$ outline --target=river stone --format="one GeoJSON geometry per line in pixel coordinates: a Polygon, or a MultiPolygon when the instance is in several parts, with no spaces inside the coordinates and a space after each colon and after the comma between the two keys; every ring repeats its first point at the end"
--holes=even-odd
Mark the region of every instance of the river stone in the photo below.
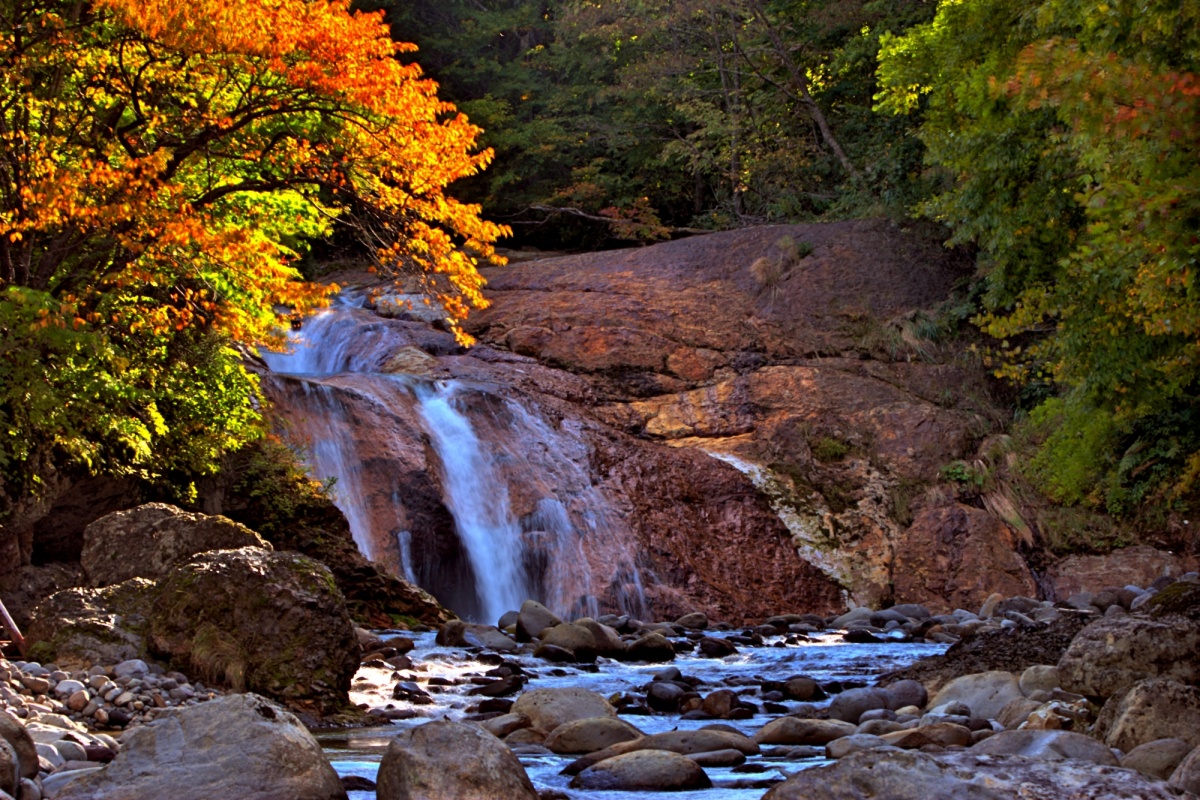
{"type": "Polygon", "coordinates": [[[1162,782],[1151,781],[1133,771],[1081,761],[1048,761],[1017,756],[977,755],[974,750],[936,754],[890,749],[871,749],[848,756],[829,766],[802,770],[769,791],[761,800],[924,800],[1129,800],[1179,800],[1162,782]]]}
{"type": "Polygon", "coordinates": [[[973,747],[972,752],[977,754],[1022,756],[1047,760],[1078,759],[1102,765],[1115,766],[1118,762],[1112,751],[1101,742],[1089,736],[1069,731],[1055,730],[1010,730],[996,733],[973,747]]]}
{"type": "Polygon", "coordinates": [[[516,630],[516,639],[521,642],[527,642],[539,637],[543,630],[562,623],[562,620],[543,605],[533,600],[526,600],[522,605],[517,615],[516,630]]]}
{"type": "Polygon", "coordinates": [[[642,750],[612,757],[584,770],[571,781],[570,788],[621,791],[675,791],[710,788],[712,784],[701,766],[691,759],[672,752],[657,750],[642,750]]]}
{"type": "Polygon", "coordinates": [[[831,719],[857,724],[864,713],[871,710],[889,708],[889,695],[885,690],[874,688],[856,688],[845,691],[836,696],[829,706],[829,715],[831,719]]]}
{"type": "Polygon", "coordinates": [[[1120,767],[1135,770],[1142,774],[1152,778],[1167,780],[1193,749],[1183,740],[1175,738],[1167,738],[1144,743],[1136,747],[1120,759],[1120,767]]]}
{"type": "Polygon", "coordinates": [[[542,631],[541,638],[543,646],[555,646],[566,650],[573,654],[579,661],[594,661],[597,654],[596,642],[592,633],[585,627],[569,623],[561,623],[542,631]]]}
{"type": "Polygon", "coordinates": [[[595,645],[596,655],[612,658],[618,658],[624,655],[626,646],[615,629],[589,618],[582,618],[573,624],[587,629],[592,635],[595,645]]]}
{"type": "Polygon", "coordinates": [[[446,721],[434,721],[403,731],[392,739],[379,767],[376,791],[378,800],[532,800],[538,800],[538,795],[519,760],[504,743],[477,726],[446,721]]]}
{"type": "Polygon", "coordinates": [[[904,749],[916,749],[929,745],[937,745],[942,747],[957,746],[969,746],[972,742],[971,730],[964,726],[947,722],[940,722],[911,729],[892,732],[879,736],[886,744],[904,749]]]}
{"type": "Polygon", "coordinates": [[[1200,797],[1200,746],[1189,753],[1170,776],[1169,785],[1179,790],[1189,792],[1200,797]]]}
{"type": "Polygon", "coordinates": [[[725,749],[711,752],[690,754],[686,757],[694,761],[702,767],[731,767],[745,763],[747,755],[735,749],[725,749]]]}
{"type": "Polygon", "coordinates": [[[759,744],[824,745],[839,738],[856,733],[857,726],[849,722],[833,719],[806,719],[787,716],[773,720],[768,723],[754,735],[754,741],[759,744]]]}
{"type": "Polygon", "coordinates": [[[1032,665],[1022,672],[1019,681],[1019,689],[1027,697],[1036,691],[1052,691],[1060,686],[1060,681],[1057,666],[1051,665],[1032,665]]]}
{"type": "Polygon", "coordinates": [[[469,623],[458,620],[450,620],[442,625],[436,637],[436,643],[445,646],[477,647],[500,652],[516,652],[520,646],[508,636],[493,626],[475,623],[469,623]]]}
{"type": "Polygon", "coordinates": [[[1190,684],[1200,683],[1200,623],[1179,617],[1159,620],[1128,616],[1102,618],[1090,624],[1077,634],[1057,665],[1062,689],[1080,694],[1107,698],[1120,689],[1144,678],[1163,677],[1190,684]]]}
{"type": "Polygon", "coordinates": [[[879,736],[861,733],[856,733],[832,741],[826,745],[826,756],[831,759],[841,759],[859,751],[889,746],[888,742],[879,736]]]}
{"type": "Polygon", "coordinates": [[[528,717],[523,714],[508,713],[479,723],[483,728],[493,735],[502,739],[514,732],[529,727],[531,723],[528,717]]]}
{"type": "Polygon", "coordinates": [[[152,503],[105,515],[84,528],[80,562],[91,587],[96,588],[119,583],[134,577],[159,578],[170,568],[196,554],[207,551],[253,547],[269,550],[273,547],[254,531],[225,517],[186,512],[174,506],[161,503],[152,503]]]}
{"type": "Polygon", "coordinates": [[[584,756],[569,765],[563,770],[563,774],[574,775],[608,758],[641,750],[665,750],[684,755],[728,749],[735,749],[747,755],[757,755],[760,751],[757,743],[735,730],[717,729],[711,727],[697,730],[678,730],[645,736],[638,739],[620,743],[584,756]]]}
{"type": "Polygon", "coordinates": [[[0,709],[0,740],[6,741],[12,748],[20,764],[20,778],[36,778],[38,774],[38,754],[35,743],[24,725],[14,717],[0,709]]]}
{"type": "Polygon", "coordinates": [[[705,637],[700,639],[698,643],[699,652],[705,657],[710,658],[723,658],[738,653],[736,645],[724,638],[712,637],[705,637]]]}
{"type": "Polygon", "coordinates": [[[703,612],[693,612],[680,617],[675,622],[676,625],[692,630],[703,630],[708,628],[709,622],[708,618],[703,612]]]}
{"type": "Polygon", "coordinates": [[[15,797],[19,790],[21,778],[21,765],[14,748],[6,740],[0,739],[0,793],[6,793],[15,797]]]}
{"type": "Polygon", "coordinates": [[[106,768],[74,780],[54,795],[56,800],[128,800],[132,798],[169,798],[173,800],[211,800],[215,798],[239,798],[243,800],[343,800],[346,796],[339,779],[310,732],[291,714],[271,701],[253,694],[228,695],[194,706],[162,711],[151,723],[133,728],[123,735],[120,753],[106,768]]]}
{"type": "Polygon", "coordinates": [[[1098,736],[1102,734],[1107,745],[1127,752],[1144,743],[1165,738],[1180,738],[1193,747],[1200,746],[1200,689],[1161,677],[1137,682],[1125,694],[1112,696],[1102,711],[1096,727],[1098,736]]]}
{"type": "Polygon", "coordinates": [[[994,719],[1007,729],[1014,729],[1018,727],[1028,719],[1030,715],[1041,707],[1042,703],[1027,697],[1022,697],[1011,700],[994,719]]]}
{"type": "Polygon", "coordinates": [[[623,720],[607,717],[599,717],[577,720],[558,726],[545,741],[545,746],[553,752],[560,754],[585,754],[595,752],[621,742],[630,741],[640,738],[643,734],[640,730],[623,720]]]}
{"type": "Polygon", "coordinates": [[[887,695],[887,708],[893,711],[909,706],[914,706],[922,709],[928,701],[928,693],[923,684],[915,680],[907,679],[895,682],[884,689],[887,695]]]}
{"type": "Polygon", "coordinates": [[[953,702],[960,702],[969,707],[972,716],[988,719],[995,719],[1007,703],[1014,699],[1022,696],[1017,678],[1012,673],[1004,671],[992,671],[962,676],[946,684],[937,694],[930,703],[931,709],[953,702]]]}
{"type": "Polygon", "coordinates": [[[668,639],[659,633],[655,632],[650,632],[630,644],[626,651],[626,658],[631,661],[656,662],[664,662],[673,661],[675,657],[674,647],[668,639]]]}
{"type": "Polygon", "coordinates": [[[605,717],[616,718],[616,711],[606,699],[597,693],[579,688],[538,688],[523,693],[513,705],[511,712],[524,714],[530,718],[533,727],[547,734],[564,724],[578,720],[605,717]]]}

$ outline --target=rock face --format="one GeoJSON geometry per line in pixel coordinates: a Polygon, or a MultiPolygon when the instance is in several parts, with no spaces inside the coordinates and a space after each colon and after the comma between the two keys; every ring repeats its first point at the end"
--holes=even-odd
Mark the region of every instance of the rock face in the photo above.
{"type": "Polygon", "coordinates": [[[1057,561],[1049,571],[1046,583],[1053,591],[1052,600],[1064,600],[1080,592],[1091,591],[1110,586],[1121,587],[1128,585],[1146,587],[1162,576],[1177,577],[1193,567],[1177,555],[1144,545],[1120,549],[1104,555],[1072,555],[1057,561]]]}
{"type": "Polygon", "coordinates": [[[187,671],[234,688],[259,692],[305,712],[325,715],[341,709],[348,701],[349,684],[358,665],[358,642],[343,600],[327,567],[299,554],[271,552],[252,547],[203,554],[172,570],[157,587],[155,604],[148,614],[148,645],[155,653],[184,665],[187,671]]]}
{"type": "Polygon", "coordinates": [[[803,770],[768,792],[762,800],[872,800],[877,797],[892,800],[1013,800],[1118,800],[1137,797],[1141,800],[1167,800],[1176,796],[1164,783],[1150,780],[1133,771],[1079,761],[1053,761],[1015,756],[987,756],[966,752],[935,755],[911,751],[898,752],[873,749],[847,756],[832,766],[803,770]]]}
{"type": "Polygon", "coordinates": [[[89,525],[84,531],[81,564],[90,586],[101,587],[119,583],[134,577],[154,579],[162,576],[168,569],[195,554],[207,551],[245,547],[273,548],[253,530],[226,518],[186,512],[169,504],[151,503],[104,516],[89,525]]]}
{"type": "MultiPolygon", "coordinates": [[[[972,453],[988,411],[985,375],[934,355],[935,345],[905,351],[901,319],[945,299],[959,274],[958,263],[935,242],[876,220],[822,225],[768,227],[703,236],[640,249],[575,256],[485,271],[494,305],[468,322],[480,344],[464,354],[449,336],[413,319],[381,317],[365,309],[344,312],[346,326],[317,378],[268,377],[264,385],[293,430],[316,441],[338,440],[353,468],[339,478],[339,490],[361,511],[355,527],[368,553],[398,573],[404,570],[462,614],[480,619],[474,572],[454,531],[438,457],[427,444],[419,397],[389,377],[397,366],[420,379],[457,380],[453,407],[468,420],[491,458],[538,597],[561,616],[617,609],[669,620],[697,610],[712,618],[745,620],[789,609],[826,613],[842,606],[842,588],[861,604],[891,601],[894,547],[925,502],[921,486],[937,480],[940,466],[972,453]],[[758,285],[749,267],[757,258],[775,253],[784,237],[813,244],[812,254],[790,266],[774,288],[758,285]],[[347,424],[339,432],[305,427],[332,410],[347,424]],[[597,532],[577,540],[560,535],[563,528],[597,532]]],[[[943,555],[960,566],[952,590],[933,572],[921,595],[969,597],[981,582],[972,570],[994,571],[993,554],[1024,588],[1010,554],[964,542],[946,544],[943,555]]],[[[328,317],[305,325],[312,335],[334,336],[328,317]]]]}
{"type": "Polygon", "coordinates": [[[233,695],[166,713],[151,723],[134,729],[123,737],[121,751],[108,767],[72,781],[54,795],[57,800],[127,800],[131,798],[172,798],[176,800],[208,800],[223,797],[251,800],[344,800],[346,795],[337,776],[315,739],[292,714],[260,696],[233,695]]]}
{"type": "Polygon", "coordinates": [[[1108,697],[1118,690],[1144,678],[1160,676],[1191,684],[1200,683],[1200,622],[1174,617],[1155,620],[1132,616],[1105,617],[1090,624],[1077,634],[1057,665],[1062,688],[1089,696],[1108,697]]]}
{"type": "Polygon", "coordinates": [[[1007,596],[1037,596],[1037,586],[1027,565],[1016,551],[1015,535],[1009,527],[986,511],[957,504],[952,506],[927,508],[897,540],[893,565],[895,595],[909,602],[920,603],[934,610],[947,612],[957,608],[978,606],[979,600],[994,591],[1007,596]]]}
{"type": "Polygon", "coordinates": [[[505,744],[477,726],[436,720],[402,732],[391,741],[380,765],[376,789],[379,800],[536,800],[538,796],[521,763],[505,744]]]}

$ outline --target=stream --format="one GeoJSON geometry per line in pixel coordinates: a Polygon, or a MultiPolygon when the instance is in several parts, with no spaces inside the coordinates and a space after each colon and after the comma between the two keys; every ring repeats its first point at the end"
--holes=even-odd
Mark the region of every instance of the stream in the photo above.
{"type": "MultiPolygon", "coordinates": [[[[757,686],[763,680],[779,680],[802,673],[823,684],[834,681],[856,685],[868,684],[879,674],[904,667],[921,658],[945,652],[945,645],[921,643],[850,644],[843,641],[840,632],[824,632],[797,643],[787,643],[783,636],[766,638],[764,647],[741,647],[739,653],[719,659],[681,653],[672,664],[684,674],[704,681],[697,690],[705,694],[720,688],[733,688],[761,708],[753,718],[741,720],[682,720],[679,714],[624,715],[620,717],[648,734],[680,729],[694,729],[720,722],[750,735],[780,714],[762,713],[757,686]]],[[[382,727],[321,733],[318,737],[338,774],[374,779],[391,738],[405,728],[442,718],[461,721],[481,698],[466,695],[472,677],[481,676],[497,664],[495,654],[435,645],[435,633],[407,634],[417,643],[409,655],[415,669],[399,672],[399,680],[415,682],[432,697],[432,704],[415,705],[390,698],[396,670],[362,667],[350,692],[353,702],[376,708],[390,706],[415,716],[382,727]]],[[[520,664],[530,679],[524,690],[552,687],[578,687],[607,696],[624,692],[636,694],[669,664],[625,664],[600,657],[595,665],[557,665],[523,653],[504,656],[507,661],[520,664]]],[[[820,757],[792,760],[772,755],[773,751],[791,748],[763,747],[763,755],[749,757],[742,767],[706,768],[714,788],[698,791],[669,793],[684,800],[758,800],[767,790],[760,785],[744,786],[830,762],[820,757]]],[[[519,756],[537,790],[554,789],[575,800],[636,800],[663,796],[662,792],[622,792],[567,789],[570,778],[558,773],[576,757],[543,754],[519,756]]],[[[349,800],[375,800],[373,791],[351,791],[349,800]]],[[[706,631],[708,636],[731,636],[741,632],[706,631]]],[[[799,703],[784,703],[791,709],[799,703]]]]}

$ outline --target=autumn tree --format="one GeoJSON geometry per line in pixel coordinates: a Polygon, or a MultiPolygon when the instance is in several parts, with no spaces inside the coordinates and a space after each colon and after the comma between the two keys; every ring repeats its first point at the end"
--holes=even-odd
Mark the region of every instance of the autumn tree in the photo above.
{"type": "Polygon", "coordinates": [[[988,289],[980,324],[999,341],[999,373],[1044,391],[1026,429],[1041,446],[1026,469],[1055,500],[1087,503],[1120,514],[1183,508],[1200,494],[1200,288],[1196,275],[1200,248],[1200,5],[1194,1],[1138,4],[1121,0],[1100,4],[1063,0],[1032,4],[1010,0],[943,1],[934,21],[885,42],[880,67],[883,109],[924,114],[919,130],[931,165],[947,172],[951,183],[924,206],[925,212],[949,224],[958,239],[981,249],[980,268],[988,289]]]}
{"type": "Polygon", "coordinates": [[[444,307],[451,325],[483,303],[477,260],[494,258],[493,243],[504,231],[446,193],[447,185],[486,166],[491,153],[474,148],[479,130],[437,96],[435,85],[397,57],[414,46],[394,43],[378,15],[351,13],[347,0],[0,0],[0,476],[0,494],[12,499],[33,491],[49,465],[66,460],[92,469],[160,474],[173,469],[194,473],[211,469],[220,453],[254,435],[256,383],[243,367],[237,348],[279,342],[287,315],[323,304],[331,288],[300,281],[295,265],[306,241],[342,225],[359,233],[386,276],[416,275],[444,307]]]}

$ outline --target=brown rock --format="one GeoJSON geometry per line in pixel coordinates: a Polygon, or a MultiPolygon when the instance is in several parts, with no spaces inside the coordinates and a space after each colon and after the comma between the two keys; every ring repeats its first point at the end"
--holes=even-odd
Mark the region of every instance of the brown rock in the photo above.
{"type": "Polygon", "coordinates": [[[380,765],[376,790],[379,800],[496,800],[500,798],[515,800],[537,800],[538,796],[521,763],[506,745],[487,732],[475,726],[445,721],[436,721],[403,731],[392,739],[380,765]]]}
{"type": "Polygon", "coordinates": [[[38,754],[33,740],[22,723],[18,721],[11,715],[0,711],[0,737],[13,748],[14,755],[20,764],[19,778],[36,778],[38,773],[38,754]]]}
{"type": "Polygon", "coordinates": [[[570,786],[574,788],[619,791],[676,791],[692,789],[706,789],[712,785],[702,767],[694,760],[672,752],[657,750],[642,750],[612,757],[584,770],[572,780],[570,786]]]}
{"type": "Polygon", "coordinates": [[[641,750],[663,750],[685,755],[729,749],[737,750],[746,755],[757,755],[760,751],[758,744],[744,735],[735,731],[706,728],[692,731],[679,730],[644,736],[638,739],[619,743],[580,758],[565,768],[563,774],[574,775],[593,765],[611,757],[641,750]]]}
{"type": "Polygon", "coordinates": [[[225,517],[186,512],[174,506],[162,503],[151,503],[104,516],[91,523],[84,531],[81,565],[92,588],[117,584],[134,577],[159,578],[171,567],[198,553],[215,550],[255,547],[270,550],[272,546],[254,531],[225,517]]]}
{"type": "Polygon", "coordinates": [[[618,743],[635,740],[643,736],[642,732],[632,725],[624,721],[609,717],[576,720],[559,726],[546,738],[545,746],[557,754],[585,754],[604,749],[618,743]]]}
{"type": "Polygon", "coordinates": [[[1169,780],[1172,774],[1194,748],[1182,740],[1175,738],[1167,738],[1144,743],[1134,748],[1121,758],[1120,767],[1135,770],[1146,776],[1162,780],[1169,780]]]}
{"type": "Polygon", "coordinates": [[[577,688],[543,688],[525,692],[517,700],[511,709],[513,713],[525,714],[532,721],[532,726],[545,733],[550,733],[560,726],[573,721],[601,717],[616,718],[616,710],[600,694],[577,688]]]}
{"type": "Polygon", "coordinates": [[[1048,571],[1047,578],[1053,589],[1053,599],[1063,600],[1081,592],[1092,591],[1111,586],[1120,587],[1131,585],[1146,588],[1162,575],[1177,577],[1187,571],[1187,566],[1181,558],[1174,554],[1143,545],[1138,545],[1119,549],[1105,555],[1072,555],[1059,560],[1048,571]]]}
{"type": "Polygon", "coordinates": [[[1192,684],[1200,683],[1200,622],[1177,618],[1154,620],[1131,616],[1103,617],[1078,632],[1058,663],[1058,673],[1062,689],[1089,696],[1108,697],[1118,690],[1144,678],[1164,677],[1192,684]]]}
{"type": "Polygon", "coordinates": [[[889,745],[905,749],[916,749],[929,745],[937,745],[942,747],[957,746],[968,746],[972,744],[971,730],[961,725],[943,722],[885,734],[880,737],[889,745]]]}
{"type": "Polygon", "coordinates": [[[1010,528],[985,511],[958,504],[953,506],[933,507],[922,511],[897,541],[893,569],[895,577],[895,595],[913,603],[919,603],[934,611],[948,611],[958,608],[977,608],[993,591],[1008,596],[1037,596],[1037,587],[1028,567],[1016,551],[1016,537],[1010,528]]]}
{"type": "Polygon", "coordinates": [[[759,744],[823,745],[841,737],[854,734],[858,728],[854,724],[837,720],[801,719],[794,717],[781,717],[768,723],[754,735],[754,741],[759,744]]]}

